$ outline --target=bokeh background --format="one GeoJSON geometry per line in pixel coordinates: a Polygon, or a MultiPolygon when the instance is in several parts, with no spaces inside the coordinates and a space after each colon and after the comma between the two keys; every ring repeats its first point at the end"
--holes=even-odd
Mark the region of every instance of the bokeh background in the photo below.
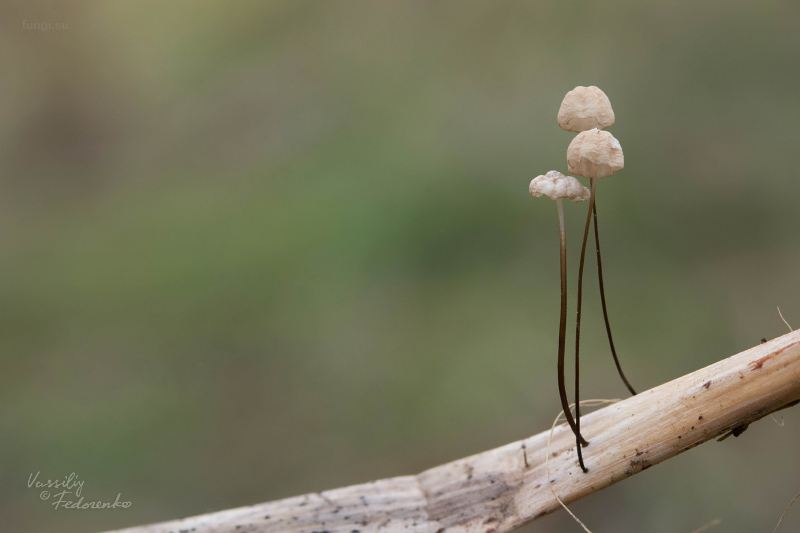
{"type": "MultiPolygon", "coordinates": [[[[527,195],[530,178],[555,168],[566,172],[565,151],[573,135],[558,128],[555,117],[563,95],[577,85],[599,85],[610,96],[618,120],[611,130],[625,149],[626,169],[599,186],[598,202],[610,312],[620,357],[635,387],[650,388],[786,332],[775,307],[794,325],[800,324],[800,186],[796,159],[800,150],[800,4],[768,1],[578,2],[110,1],[0,3],[0,513],[5,531],[97,531],[181,517],[418,471],[540,432],[559,410],[555,373],[559,294],[555,204],[527,195]],[[132,501],[129,510],[55,511],[25,484],[35,471],[46,479],[78,474],[88,499],[132,501]]],[[[573,505],[593,532],[688,532],[717,517],[726,532],[770,531],[800,485],[800,407],[761,421],[739,438],[710,443],[573,505]]],[[[595,282],[588,282],[583,351],[586,399],[624,396],[608,352],[595,282]]],[[[586,205],[566,205],[572,278],[586,205]]],[[[523,528],[530,532],[581,531],[562,511],[523,528]]],[[[800,530],[800,509],[784,520],[783,531],[800,530]]]]}

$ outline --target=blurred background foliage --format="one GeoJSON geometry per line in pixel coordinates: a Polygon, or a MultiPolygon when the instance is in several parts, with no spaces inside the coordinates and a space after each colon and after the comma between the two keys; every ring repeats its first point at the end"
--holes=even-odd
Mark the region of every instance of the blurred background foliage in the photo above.
{"type": "MultiPolygon", "coordinates": [[[[618,119],[611,130],[625,149],[626,169],[599,184],[598,202],[610,312],[620,356],[635,387],[647,389],[786,332],[775,306],[795,325],[800,324],[798,141],[800,62],[800,4],[788,2],[510,2],[97,1],[0,3],[0,348],[0,515],[7,531],[93,531],[169,519],[424,470],[544,430],[559,409],[555,376],[559,291],[555,204],[527,195],[528,180],[551,169],[566,171],[565,151],[573,135],[559,129],[554,119],[563,95],[576,85],[599,85],[610,97],[618,119]],[[88,500],[132,500],[128,510],[55,511],[25,484],[31,472],[49,479],[78,473],[88,500]],[[35,23],[67,23],[67,29],[43,31],[35,23]]],[[[740,438],[704,446],[573,505],[593,531],[686,533],[717,517],[726,531],[769,531],[800,486],[800,413],[795,409],[758,423],[740,438]]],[[[625,393],[608,354],[596,286],[588,281],[584,341],[584,398],[619,397],[625,393]]],[[[585,205],[567,205],[572,283],[585,205]]],[[[561,511],[530,525],[524,531],[580,531],[561,511]]],[[[784,531],[800,529],[800,511],[785,520],[784,531]]]]}

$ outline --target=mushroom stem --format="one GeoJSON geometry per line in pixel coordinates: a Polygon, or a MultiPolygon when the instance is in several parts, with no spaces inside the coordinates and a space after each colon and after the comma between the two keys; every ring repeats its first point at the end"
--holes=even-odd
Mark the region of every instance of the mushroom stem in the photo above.
{"type": "Polygon", "coordinates": [[[561,198],[556,199],[558,213],[560,240],[560,268],[561,290],[561,299],[558,352],[558,386],[561,403],[564,414],[569,425],[575,435],[579,437],[579,432],[569,406],[569,402],[567,398],[565,379],[565,352],[566,332],[567,310],[567,260],[566,235],[562,202],[561,198]]]}
{"type": "Polygon", "coordinates": [[[582,306],[582,285],[587,241],[593,213],[595,200],[596,182],[596,178],[590,178],[590,202],[582,244],[579,267],[577,294],[576,340],[575,347],[575,408],[576,444],[580,466],[585,473],[588,471],[583,462],[581,450],[581,445],[589,444],[583,438],[580,433],[580,403],[579,380],[580,375],[579,369],[580,330],[582,306]]]}
{"type": "Polygon", "coordinates": [[[597,222],[596,200],[592,206],[593,219],[594,223],[594,234],[595,238],[597,263],[600,297],[607,335],[611,352],[619,375],[625,385],[632,395],[637,394],[627,379],[623,372],[616,353],[608,317],[606,302],[605,298],[600,246],[599,239],[599,232],[597,222]]]}

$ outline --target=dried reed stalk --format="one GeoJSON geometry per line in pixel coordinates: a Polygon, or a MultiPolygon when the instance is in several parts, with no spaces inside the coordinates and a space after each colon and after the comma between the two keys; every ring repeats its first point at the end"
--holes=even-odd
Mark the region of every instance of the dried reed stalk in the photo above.
{"type": "Polygon", "coordinates": [[[121,530],[127,533],[144,533],[190,531],[197,533],[224,532],[412,532],[416,533],[507,532],[560,508],[548,485],[568,504],[605,488],[714,438],[740,434],[749,424],[773,412],[800,402],[800,331],[795,331],[672,381],[592,413],[582,418],[582,431],[591,444],[584,450],[589,471],[586,475],[578,468],[574,436],[566,423],[556,427],[552,435],[548,480],[545,459],[549,430],[521,441],[427,470],[417,476],[405,476],[182,519],[121,530]]]}

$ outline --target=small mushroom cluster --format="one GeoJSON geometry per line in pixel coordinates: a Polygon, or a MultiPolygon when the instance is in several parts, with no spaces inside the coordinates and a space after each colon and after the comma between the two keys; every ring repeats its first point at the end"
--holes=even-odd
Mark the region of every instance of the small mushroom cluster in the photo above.
{"type": "Polygon", "coordinates": [[[583,187],[576,178],[552,171],[532,179],[528,191],[535,197],[546,196],[556,200],[559,219],[561,271],[561,315],[559,332],[558,375],[559,394],[565,416],[576,437],[579,464],[584,472],[588,471],[584,464],[581,449],[588,444],[580,432],[579,358],[583,268],[589,229],[593,218],[597,254],[598,276],[603,311],[610,348],[619,374],[631,393],[636,394],[621,370],[614,346],[607,314],[602,276],[602,270],[596,209],[596,180],[613,175],[624,167],[624,158],[620,142],[604,129],[614,125],[615,117],[609,99],[601,89],[593,86],[587,87],[580,86],[568,92],[563,100],[558,113],[558,124],[562,129],[578,133],[569,146],[567,152],[567,163],[569,172],[590,179],[590,188],[583,187]],[[573,202],[590,201],[581,251],[578,284],[575,360],[575,418],[571,414],[566,392],[564,368],[567,298],[566,263],[566,239],[561,198],[566,198],[573,202]]]}

